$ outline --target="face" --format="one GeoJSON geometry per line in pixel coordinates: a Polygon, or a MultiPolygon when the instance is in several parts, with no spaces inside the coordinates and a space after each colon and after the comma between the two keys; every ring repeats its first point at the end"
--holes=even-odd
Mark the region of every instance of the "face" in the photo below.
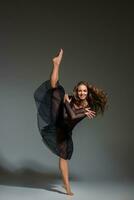
{"type": "Polygon", "coordinates": [[[87,87],[83,84],[82,84],[78,86],[78,93],[77,93],[79,98],[82,100],[86,99],[88,92],[87,87]]]}

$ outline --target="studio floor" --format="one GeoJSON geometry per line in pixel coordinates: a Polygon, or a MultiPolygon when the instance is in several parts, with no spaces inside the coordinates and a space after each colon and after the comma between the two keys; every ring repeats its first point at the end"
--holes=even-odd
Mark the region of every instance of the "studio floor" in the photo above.
{"type": "Polygon", "coordinates": [[[62,183],[57,181],[57,183],[49,185],[45,185],[39,188],[39,187],[17,186],[4,185],[0,185],[0,200],[38,200],[36,199],[43,200],[54,200],[70,199],[79,200],[134,200],[134,184],[118,183],[101,183],[103,182],[95,183],[89,183],[84,181],[78,182],[71,181],[71,185],[72,191],[75,194],[72,196],[66,195],[64,188],[62,187],[62,183]]]}

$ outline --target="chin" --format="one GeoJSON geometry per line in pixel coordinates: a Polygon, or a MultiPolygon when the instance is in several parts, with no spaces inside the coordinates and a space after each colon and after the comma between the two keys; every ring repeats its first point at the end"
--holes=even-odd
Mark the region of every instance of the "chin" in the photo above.
{"type": "Polygon", "coordinates": [[[82,98],[80,97],[79,96],[80,100],[85,100],[86,98],[87,97],[82,98]]]}

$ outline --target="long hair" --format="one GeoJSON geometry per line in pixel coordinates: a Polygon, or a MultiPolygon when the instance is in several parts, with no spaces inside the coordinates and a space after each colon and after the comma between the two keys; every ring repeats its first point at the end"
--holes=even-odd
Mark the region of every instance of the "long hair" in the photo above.
{"type": "Polygon", "coordinates": [[[74,102],[77,106],[80,106],[81,105],[81,101],[79,97],[78,96],[78,87],[83,84],[84,85],[87,87],[88,93],[86,99],[88,103],[88,106],[84,106],[86,107],[90,107],[91,109],[92,110],[96,112],[96,115],[101,114],[103,115],[106,108],[108,108],[107,101],[108,101],[108,97],[106,91],[105,93],[103,89],[100,89],[98,88],[94,85],[88,84],[88,82],[84,81],[80,81],[80,83],[79,81],[75,87],[74,87],[73,91],[73,95],[70,95],[71,99],[70,105],[71,103],[73,106],[74,102]]]}

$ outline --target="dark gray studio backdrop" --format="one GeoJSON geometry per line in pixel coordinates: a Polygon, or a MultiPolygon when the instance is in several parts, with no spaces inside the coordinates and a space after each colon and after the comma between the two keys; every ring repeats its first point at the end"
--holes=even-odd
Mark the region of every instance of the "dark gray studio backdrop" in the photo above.
{"type": "Polygon", "coordinates": [[[1,175],[30,172],[34,174],[43,173],[50,173],[58,174],[58,157],[52,153],[43,143],[37,127],[36,118],[36,109],[33,97],[34,90],[45,80],[48,79],[52,68],[52,59],[58,52],[60,48],[63,48],[64,54],[60,69],[59,80],[64,87],[67,93],[70,93],[77,82],[81,80],[85,80],[102,88],[109,94],[109,110],[106,111],[103,118],[99,117],[93,120],[85,119],[78,124],[73,131],[74,151],[72,158],[69,163],[70,169],[70,176],[79,178],[83,178],[90,181],[95,180],[111,180],[132,181],[134,177],[134,160],[133,156],[134,146],[133,105],[133,49],[134,42],[133,5],[128,3],[111,3],[83,1],[80,3],[73,3],[70,1],[54,1],[50,3],[41,1],[7,1],[0,4],[0,46],[1,50],[0,57],[0,167],[1,175]]]}

